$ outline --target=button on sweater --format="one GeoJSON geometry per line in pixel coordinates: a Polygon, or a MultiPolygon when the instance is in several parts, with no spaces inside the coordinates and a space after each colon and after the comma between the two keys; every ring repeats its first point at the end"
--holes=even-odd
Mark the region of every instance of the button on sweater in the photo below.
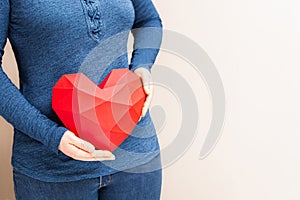
{"type": "Polygon", "coordinates": [[[56,115],[52,108],[52,88],[61,76],[65,74],[83,72],[98,85],[112,69],[121,68],[127,68],[133,70],[139,67],[145,67],[150,71],[158,53],[162,35],[161,33],[162,21],[154,5],[151,0],[41,0],[0,0],[0,115],[14,126],[14,135],[12,165],[14,169],[33,178],[44,181],[55,182],[71,181],[100,176],[131,168],[148,162],[159,154],[160,149],[155,129],[149,111],[138,123],[130,135],[114,152],[117,160],[98,162],[87,162],[75,160],[63,154],[58,148],[62,136],[67,129],[56,115]],[[2,69],[2,59],[7,38],[10,42],[18,65],[20,84],[19,89],[13,84],[2,69]],[[130,62],[128,62],[127,49],[128,36],[131,30],[134,37],[134,48],[130,62]],[[154,27],[156,31],[145,31],[141,29],[154,27]]]}

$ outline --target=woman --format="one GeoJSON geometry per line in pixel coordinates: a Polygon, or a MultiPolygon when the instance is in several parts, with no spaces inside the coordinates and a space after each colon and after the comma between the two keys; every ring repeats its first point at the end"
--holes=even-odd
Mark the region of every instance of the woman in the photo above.
{"type": "MultiPolygon", "coordinates": [[[[133,31],[135,46],[129,66],[127,54],[123,54],[115,59],[110,61],[108,66],[102,66],[97,81],[101,82],[106,75],[113,69],[127,67],[141,77],[145,91],[148,95],[141,118],[131,135],[113,153],[102,150],[96,150],[93,145],[77,137],[65,127],[51,108],[51,100],[52,88],[61,76],[65,74],[76,73],[81,70],[80,66],[91,51],[98,45],[119,33],[127,33],[131,30],[139,28],[154,27],[161,29],[161,20],[151,0],[85,0],[67,1],[47,0],[40,1],[8,0],[0,0],[0,57],[2,61],[7,38],[10,40],[16,59],[19,71],[20,89],[15,87],[0,67],[0,114],[10,123],[14,126],[14,138],[12,162],[16,199],[104,199],[156,200],[160,198],[161,182],[161,176],[159,146],[155,130],[148,109],[151,98],[152,88],[149,84],[151,80],[151,69],[160,48],[139,48],[147,45],[142,41],[154,41],[154,47],[160,47],[161,31],[133,31]]],[[[124,48],[127,43],[127,37],[122,37],[112,45],[106,48],[104,52],[113,52],[120,48],[124,48]]]]}

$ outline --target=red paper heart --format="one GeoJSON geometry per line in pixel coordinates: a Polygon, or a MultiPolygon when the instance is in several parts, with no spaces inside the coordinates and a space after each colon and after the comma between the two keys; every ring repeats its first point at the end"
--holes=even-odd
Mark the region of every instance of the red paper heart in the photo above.
{"type": "Polygon", "coordinates": [[[81,138],[91,143],[98,149],[113,151],[127,138],[134,128],[138,121],[141,114],[146,95],[143,89],[140,78],[127,68],[115,69],[106,77],[102,83],[98,86],[82,73],[71,74],[63,75],[58,81],[54,87],[52,93],[52,107],[65,126],[71,131],[81,138]]]}

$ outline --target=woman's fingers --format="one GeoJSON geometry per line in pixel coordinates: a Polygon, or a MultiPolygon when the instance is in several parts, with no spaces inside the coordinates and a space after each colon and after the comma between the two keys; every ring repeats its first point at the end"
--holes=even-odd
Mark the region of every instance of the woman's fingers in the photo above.
{"type": "Polygon", "coordinates": [[[95,151],[95,147],[91,144],[90,143],[79,138],[73,134],[70,137],[71,143],[78,148],[83,150],[84,151],[91,153],[94,151],[95,151]]]}
{"type": "Polygon", "coordinates": [[[109,151],[105,150],[95,150],[92,154],[94,157],[95,158],[98,160],[102,161],[103,160],[115,160],[115,156],[109,151]]]}
{"type": "Polygon", "coordinates": [[[74,159],[84,161],[97,161],[110,160],[114,160],[115,158],[113,154],[111,152],[102,150],[96,150],[92,153],[89,153],[73,145],[69,145],[70,155],[68,155],[74,159]]]}
{"type": "Polygon", "coordinates": [[[151,102],[153,93],[153,89],[152,78],[150,74],[146,73],[141,76],[142,83],[143,81],[143,86],[144,90],[147,95],[146,99],[143,106],[142,111],[141,117],[144,117],[146,114],[148,109],[149,109],[151,102]]]}
{"type": "Polygon", "coordinates": [[[99,160],[114,160],[115,158],[115,157],[110,151],[102,150],[95,150],[95,147],[90,143],[86,141],[81,139],[74,135],[73,139],[72,137],[74,143],[73,144],[73,145],[82,150],[90,154],[94,159],[99,160]]]}
{"type": "Polygon", "coordinates": [[[150,73],[142,73],[141,76],[141,78],[143,85],[144,90],[147,95],[151,94],[153,90],[152,77],[150,73]]]}
{"type": "Polygon", "coordinates": [[[69,144],[68,148],[67,146],[67,151],[65,153],[69,156],[76,160],[86,161],[90,161],[95,160],[92,155],[92,154],[82,150],[71,144],[69,144]]]}
{"type": "Polygon", "coordinates": [[[142,112],[141,116],[144,117],[146,114],[148,109],[149,109],[152,99],[152,92],[150,92],[147,96],[145,101],[144,104],[143,109],[142,107],[142,112]]]}
{"type": "Polygon", "coordinates": [[[91,144],[90,143],[83,140],[78,137],[73,133],[70,131],[66,131],[62,138],[59,146],[59,150],[63,152],[66,155],[73,158],[74,159],[84,161],[97,161],[110,160],[114,160],[115,156],[109,151],[103,150],[95,150],[95,147],[91,144]]]}
{"type": "Polygon", "coordinates": [[[149,108],[152,100],[153,94],[153,84],[152,77],[150,71],[142,67],[141,67],[139,68],[138,68],[134,71],[141,79],[143,86],[143,88],[145,92],[147,95],[146,99],[144,103],[144,105],[142,109],[142,113],[139,120],[146,115],[147,111],[149,108]]]}

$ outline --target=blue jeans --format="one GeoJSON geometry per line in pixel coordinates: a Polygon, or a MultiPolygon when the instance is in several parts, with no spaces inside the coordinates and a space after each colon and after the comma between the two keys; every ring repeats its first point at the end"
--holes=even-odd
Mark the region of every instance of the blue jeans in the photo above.
{"type": "Polygon", "coordinates": [[[160,200],[162,177],[162,169],[157,169],[154,171],[145,171],[142,173],[138,173],[141,166],[131,169],[128,171],[123,171],[95,178],[80,180],[81,181],[65,182],[45,182],[34,179],[23,174],[13,169],[13,175],[15,194],[17,200],[91,200],[160,200]]]}

